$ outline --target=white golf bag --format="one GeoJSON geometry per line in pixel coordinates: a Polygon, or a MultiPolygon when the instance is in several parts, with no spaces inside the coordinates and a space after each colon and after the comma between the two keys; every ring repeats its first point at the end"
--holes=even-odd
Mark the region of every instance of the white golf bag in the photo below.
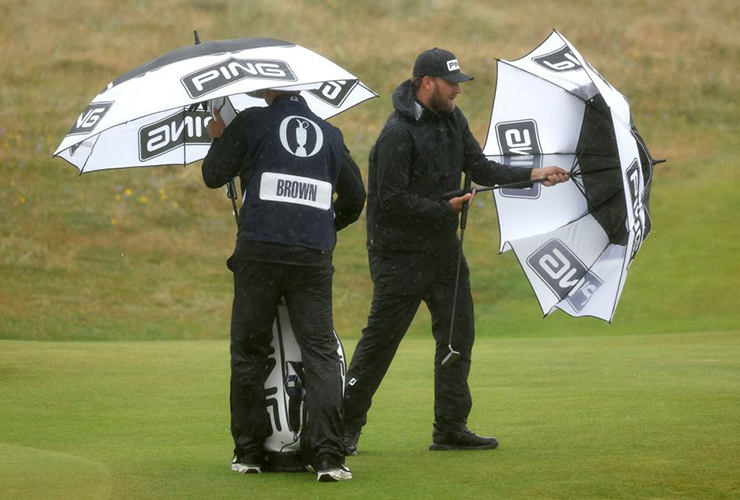
{"type": "MultiPolygon", "coordinates": [[[[272,434],[267,437],[264,444],[265,471],[305,472],[306,461],[301,455],[301,436],[306,418],[305,395],[305,378],[301,353],[293,332],[286,303],[281,300],[273,327],[273,337],[272,346],[274,351],[270,356],[272,369],[265,383],[265,402],[272,428],[272,434]]],[[[334,333],[341,365],[342,383],[343,388],[346,372],[346,362],[343,347],[335,331],[334,333]]]]}

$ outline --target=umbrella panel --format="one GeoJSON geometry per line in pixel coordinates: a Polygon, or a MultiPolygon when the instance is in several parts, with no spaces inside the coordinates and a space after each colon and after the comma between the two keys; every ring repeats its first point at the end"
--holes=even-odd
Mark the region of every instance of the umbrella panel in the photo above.
{"type": "Polygon", "coordinates": [[[542,45],[525,57],[515,61],[499,61],[495,102],[485,150],[491,159],[507,164],[534,167],[556,165],[584,176],[554,187],[525,190],[502,190],[494,193],[499,219],[502,251],[511,248],[516,255],[546,315],[558,308],[573,316],[592,316],[611,321],[626,278],[628,268],[650,228],[648,205],[652,160],[642,138],[633,126],[627,101],[558,33],[554,32],[542,45]],[[507,134],[514,139],[532,138],[529,149],[522,147],[523,140],[507,142],[507,134]],[[509,131],[512,123],[519,131],[509,131]]]}

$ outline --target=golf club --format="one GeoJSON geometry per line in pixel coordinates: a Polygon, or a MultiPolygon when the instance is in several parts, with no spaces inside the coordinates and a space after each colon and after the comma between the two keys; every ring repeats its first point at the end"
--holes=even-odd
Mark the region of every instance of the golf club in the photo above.
{"type": "MultiPolygon", "coordinates": [[[[453,297],[452,311],[450,323],[450,328],[448,342],[449,353],[443,359],[441,363],[441,367],[448,367],[454,364],[460,356],[460,352],[453,349],[452,342],[455,320],[456,305],[458,292],[460,271],[463,252],[463,246],[466,223],[469,205],[469,202],[464,202],[462,209],[460,228],[460,246],[459,250],[453,297]]],[[[465,176],[463,193],[468,193],[471,189],[471,179],[466,171],[465,176]]]]}

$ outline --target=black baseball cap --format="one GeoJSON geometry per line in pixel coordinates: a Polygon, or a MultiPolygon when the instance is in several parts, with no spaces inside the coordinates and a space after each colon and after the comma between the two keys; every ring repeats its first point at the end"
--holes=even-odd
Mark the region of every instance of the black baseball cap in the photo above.
{"type": "Polygon", "coordinates": [[[424,51],[417,58],[414,64],[413,71],[413,77],[420,77],[426,76],[435,77],[440,77],[448,81],[455,83],[460,83],[472,80],[473,77],[461,72],[459,63],[454,54],[446,50],[434,47],[435,48],[424,51]]]}

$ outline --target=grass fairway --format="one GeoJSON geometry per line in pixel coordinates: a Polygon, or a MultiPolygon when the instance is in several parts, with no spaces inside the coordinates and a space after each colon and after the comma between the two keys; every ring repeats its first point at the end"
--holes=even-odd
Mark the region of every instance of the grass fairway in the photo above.
{"type": "Polygon", "coordinates": [[[473,429],[497,434],[502,444],[498,450],[483,452],[430,452],[432,341],[407,339],[374,402],[358,456],[348,458],[356,479],[346,484],[320,485],[308,473],[241,476],[229,471],[228,391],[227,344],[221,341],[80,343],[0,341],[0,401],[0,498],[323,498],[331,497],[360,498],[645,498],[730,498],[740,496],[740,424],[736,418],[740,400],[740,342],[736,333],[716,333],[600,338],[478,340],[472,379],[475,404],[470,423],[473,429]]]}

